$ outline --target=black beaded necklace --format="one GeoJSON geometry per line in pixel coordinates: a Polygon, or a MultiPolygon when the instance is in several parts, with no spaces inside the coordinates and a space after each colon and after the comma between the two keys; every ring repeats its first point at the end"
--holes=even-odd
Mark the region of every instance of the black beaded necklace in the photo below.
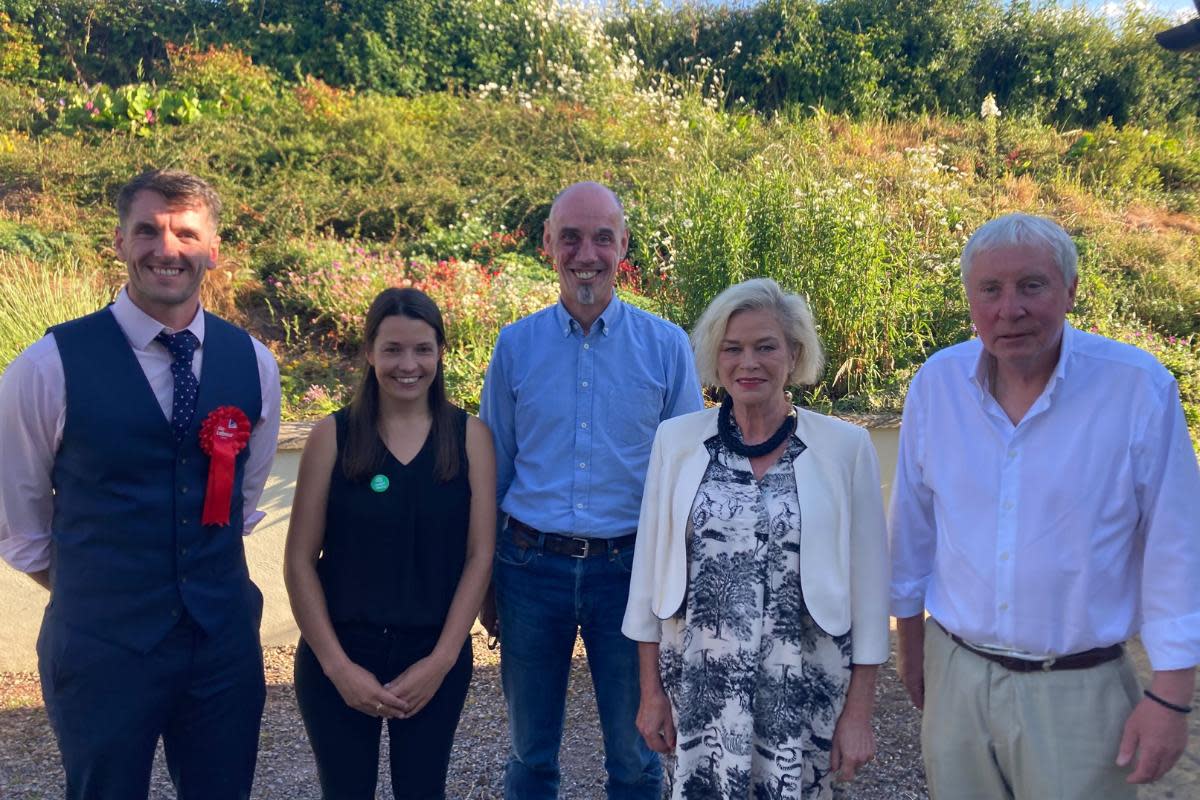
{"type": "Polygon", "coordinates": [[[749,445],[744,442],[740,431],[732,418],[733,401],[731,396],[726,394],[720,408],[718,418],[718,432],[723,445],[732,452],[747,458],[756,458],[773,452],[789,436],[796,430],[797,419],[794,406],[776,432],[768,439],[758,444],[749,445]]]}

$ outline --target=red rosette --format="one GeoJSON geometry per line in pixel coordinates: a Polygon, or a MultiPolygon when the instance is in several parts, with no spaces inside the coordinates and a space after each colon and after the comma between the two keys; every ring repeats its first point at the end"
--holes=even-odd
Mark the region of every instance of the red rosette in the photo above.
{"type": "Polygon", "coordinates": [[[235,406],[222,406],[213,410],[204,420],[199,433],[200,448],[210,457],[210,462],[201,525],[228,525],[234,484],[236,455],[247,445],[251,431],[251,425],[245,413],[235,406]]]}

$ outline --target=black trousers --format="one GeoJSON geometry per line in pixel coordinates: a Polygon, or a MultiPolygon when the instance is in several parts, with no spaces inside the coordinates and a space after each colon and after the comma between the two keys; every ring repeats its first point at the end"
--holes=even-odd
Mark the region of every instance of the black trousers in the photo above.
{"type": "Polygon", "coordinates": [[[48,619],[38,641],[39,667],[47,712],[61,751],[66,777],[65,797],[69,800],[134,800],[147,797],[156,744],[162,738],[169,772],[180,800],[241,800],[249,797],[255,769],[260,722],[266,695],[257,627],[244,620],[209,635],[186,618],[146,655],[99,638],[98,632],[79,630],[48,619]]]}
{"type": "MultiPolygon", "coordinates": [[[[370,800],[375,797],[382,719],[359,712],[346,705],[305,641],[301,638],[295,660],[295,687],[299,707],[315,757],[324,800],[370,800]]],[[[472,654],[469,638],[435,695],[425,707],[410,719],[387,719],[393,794],[399,800],[439,800],[445,796],[445,784],[453,738],[465,701],[472,673],[472,654]]],[[[337,627],[338,639],[350,660],[374,674],[381,683],[386,683],[432,651],[439,632],[418,634],[358,625],[337,627]]]]}

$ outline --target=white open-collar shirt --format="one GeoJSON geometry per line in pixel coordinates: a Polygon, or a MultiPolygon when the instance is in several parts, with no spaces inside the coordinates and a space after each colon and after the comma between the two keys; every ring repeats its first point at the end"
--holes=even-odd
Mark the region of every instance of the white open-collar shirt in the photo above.
{"type": "MultiPolygon", "coordinates": [[[[21,353],[0,376],[0,558],[22,572],[36,572],[49,567],[53,503],[51,480],[54,458],[62,439],[66,416],[66,390],[62,361],[53,335],[47,334],[21,353]]],[[[244,503],[244,532],[249,533],[265,515],[257,507],[275,454],[280,421],[280,387],[278,367],[270,351],[252,336],[262,396],[262,412],[252,432],[242,486],[244,503]]],[[[166,418],[170,420],[174,383],[170,368],[174,357],[155,337],[166,328],[136,306],[123,288],[110,309],[131,347],[166,418]]],[[[201,342],[193,357],[192,370],[199,380],[204,356],[204,315],[201,308],[187,327],[201,342]]]]}
{"type": "Polygon", "coordinates": [[[969,641],[1041,655],[1063,655],[1121,642],[1139,632],[1155,670],[1183,669],[1200,663],[1200,474],[1173,377],[1152,356],[1136,348],[1066,326],[1057,365],[1045,389],[1019,423],[1013,424],[987,388],[988,357],[977,339],[935,353],[914,378],[905,404],[890,512],[893,615],[910,618],[926,609],[947,629],[969,641]]]}

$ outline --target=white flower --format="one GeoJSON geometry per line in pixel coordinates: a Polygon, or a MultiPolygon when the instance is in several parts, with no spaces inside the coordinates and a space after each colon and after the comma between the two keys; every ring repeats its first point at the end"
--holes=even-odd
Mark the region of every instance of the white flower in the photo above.
{"type": "Polygon", "coordinates": [[[997,104],[993,93],[989,93],[984,99],[981,107],[980,114],[982,119],[997,118],[1001,116],[1001,111],[997,104]]]}

